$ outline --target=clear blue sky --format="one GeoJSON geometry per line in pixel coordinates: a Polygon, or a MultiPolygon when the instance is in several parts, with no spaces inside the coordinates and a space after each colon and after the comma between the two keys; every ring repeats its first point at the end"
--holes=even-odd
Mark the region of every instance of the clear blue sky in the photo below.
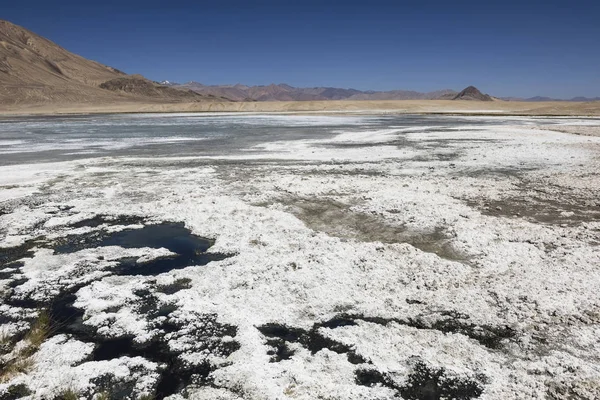
{"type": "Polygon", "coordinates": [[[600,0],[565,0],[389,1],[378,0],[356,1],[301,0],[295,1],[193,1],[30,0],[5,2],[0,9],[0,17],[25,27],[56,42],[71,51],[131,73],[140,73],[153,80],[194,81],[210,84],[237,83],[253,84],[286,83],[297,86],[329,86],[379,90],[406,89],[425,91],[447,88],[460,89],[471,84],[495,96],[600,96],[600,0]]]}

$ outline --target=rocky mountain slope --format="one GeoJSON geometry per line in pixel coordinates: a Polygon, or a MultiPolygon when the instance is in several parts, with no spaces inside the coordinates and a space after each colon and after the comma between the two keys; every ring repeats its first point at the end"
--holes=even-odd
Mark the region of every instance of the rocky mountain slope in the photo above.
{"type": "Polygon", "coordinates": [[[102,89],[108,90],[119,93],[130,94],[145,97],[163,99],[175,99],[193,101],[200,101],[212,98],[221,101],[230,101],[229,99],[221,97],[217,97],[210,94],[204,95],[198,93],[191,90],[173,88],[169,86],[158,84],[147,79],[140,75],[132,75],[117,78],[104,82],[98,86],[102,89]]]}
{"type": "Polygon", "coordinates": [[[182,91],[155,84],[140,76],[130,76],[114,68],[84,58],[68,51],[56,44],[24,28],[0,19],[0,103],[9,105],[47,103],[57,104],[64,103],[86,103],[157,100],[169,102],[178,101],[203,101],[214,100],[214,97],[206,96],[188,91],[182,91]]]}
{"type": "Polygon", "coordinates": [[[480,90],[473,86],[469,86],[457,94],[448,94],[441,97],[440,99],[451,100],[457,100],[478,101],[494,101],[494,98],[486,94],[483,94],[480,90]]]}

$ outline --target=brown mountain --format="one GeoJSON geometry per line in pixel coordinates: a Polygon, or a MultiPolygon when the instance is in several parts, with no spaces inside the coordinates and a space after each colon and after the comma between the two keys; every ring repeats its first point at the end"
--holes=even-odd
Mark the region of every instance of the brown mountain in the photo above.
{"type": "Polygon", "coordinates": [[[119,93],[128,94],[144,97],[163,99],[169,99],[187,101],[200,101],[208,99],[216,99],[220,101],[230,101],[229,99],[221,97],[218,98],[211,95],[202,95],[191,90],[182,89],[178,89],[156,83],[149,80],[140,75],[136,74],[117,78],[101,83],[99,88],[119,93]]]}
{"type": "Polygon", "coordinates": [[[213,86],[209,86],[196,82],[191,82],[184,84],[178,84],[172,85],[172,87],[192,90],[198,93],[203,94],[208,96],[223,97],[236,101],[243,101],[248,100],[253,101],[249,98],[249,94],[245,91],[249,88],[243,85],[233,85],[213,86]]]}
{"type": "MultiPolygon", "coordinates": [[[[492,97],[486,94],[484,94],[475,87],[473,86],[469,86],[451,98],[451,100],[458,100],[481,101],[495,101],[492,97]]],[[[442,98],[447,99],[444,95],[442,98]]]]}
{"type": "Polygon", "coordinates": [[[384,91],[362,91],[354,89],[350,89],[327,87],[300,88],[284,84],[274,84],[263,86],[248,86],[239,84],[233,85],[206,85],[196,82],[191,82],[181,85],[175,85],[174,87],[190,89],[202,94],[226,97],[238,101],[304,101],[327,100],[414,100],[437,99],[444,95],[456,96],[457,92],[452,90],[443,90],[426,93],[402,90],[384,91]]]}
{"type": "Polygon", "coordinates": [[[26,29],[6,21],[0,20],[0,104],[75,103],[88,103],[128,101],[206,101],[214,98],[187,91],[181,91],[156,84],[140,76],[129,76],[114,68],[84,58],[68,51],[54,43],[26,29]]]}
{"type": "Polygon", "coordinates": [[[320,100],[329,100],[326,96],[321,95],[321,92],[331,88],[311,88],[307,89],[303,88],[297,88],[284,84],[276,84],[256,86],[248,86],[240,84],[232,85],[206,85],[196,82],[191,82],[184,84],[175,86],[175,87],[189,89],[201,94],[225,97],[237,101],[287,101],[320,100]]]}

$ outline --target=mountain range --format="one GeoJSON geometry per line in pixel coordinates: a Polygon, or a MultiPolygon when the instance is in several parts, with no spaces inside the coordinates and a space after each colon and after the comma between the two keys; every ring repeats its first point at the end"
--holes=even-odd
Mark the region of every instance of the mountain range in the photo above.
{"type": "MultiPolygon", "coordinates": [[[[421,92],[406,90],[374,91],[329,87],[300,88],[284,84],[273,84],[264,86],[230,85],[206,85],[196,82],[181,84],[169,82],[153,82],[140,75],[129,75],[115,68],[92,61],[70,52],[49,40],[10,22],[0,20],[0,105],[12,107],[31,104],[49,104],[53,105],[70,104],[94,106],[100,104],[157,104],[209,102],[214,103],[243,102],[286,101],[360,100],[464,100],[487,101],[505,100],[514,101],[554,101],[555,99],[537,97],[528,99],[507,98],[499,99],[482,93],[476,88],[471,86],[459,92],[449,89],[430,92],[421,92]]],[[[571,101],[589,101],[600,100],[577,97],[571,101]]]]}
{"type": "Polygon", "coordinates": [[[363,91],[355,89],[350,89],[330,87],[312,87],[308,88],[296,87],[286,84],[273,84],[261,86],[249,86],[241,84],[229,85],[205,85],[194,81],[183,84],[174,83],[167,81],[160,82],[175,88],[189,89],[201,94],[228,98],[235,101],[304,101],[327,100],[429,100],[445,98],[452,99],[459,93],[450,89],[422,93],[415,91],[403,90],[381,91],[363,91]]]}
{"type": "Polygon", "coordinates": [[[591,98],[585,97],[576,97],[569,99],[562,99],[538,96],[529,98],[511,97],[494,97],[482,93],[476,88],[471,85],[460,92],[450,89],[446,89],[430,92],[422,92],[407,90],[375,91],[363,91],[355,89],[328,87],[296,87],[283,83],[277,84],[250,86],[242,84],[208,85],[193,81],[182,84],[164,80],[160,84],[182,89],[189,89],[204,95],[226,98],[236,101],[299,101],[322,100],[467,100],[490,101],[495,100],[529,102],[541,102],[562,101],[583,102],[600,101],[600,97],[591,98]]]}

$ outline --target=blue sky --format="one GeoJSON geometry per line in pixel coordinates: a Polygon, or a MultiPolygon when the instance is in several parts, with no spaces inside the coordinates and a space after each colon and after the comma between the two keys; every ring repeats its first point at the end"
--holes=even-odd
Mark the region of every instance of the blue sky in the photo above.
{"type": "Polygon", "coordinates": [[[130,73],[140,73],[153,80],[194,81],[210,84],[238,83],[252,84],[286,83],[297,86],[328,86],[380,90],[403,89],[426,91],[448,88],[459,89],[472,84],[495,96],[551,96],[555,97],[600,96],[600,1],[577,0],[432,1],[326,1],[236,1],[124,1],[47,1],[30,0],[2,4],[0,18],[16,23],[52,40],[71,51],[130,73]]]}

